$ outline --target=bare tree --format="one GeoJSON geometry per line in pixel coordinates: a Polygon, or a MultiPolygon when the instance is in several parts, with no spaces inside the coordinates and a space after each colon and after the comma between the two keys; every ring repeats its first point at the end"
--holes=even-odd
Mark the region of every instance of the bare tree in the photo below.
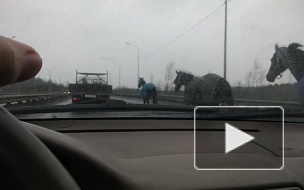
{"type": "Polygon", "coordinates": [[[247,74],[243,77],[245,78],[245,82],[248,88],[251,84],[252,77],[252,73],[253,75],[252,71],[251,71],[247,72],[247,74]]]}
{"type": "Polygon", "coordinates": [[[246,84],[248,87],[250,86],[254,87],[261,86],[265,80],[266,76],[266,71],[260,67],[262,66],[258,64],[256,60],[255,59],[253,67],[248,71],[244,77],[245,79],[246,84]]]}
{"type": "Polygon", "coordinates": [[[166,82],[165,86],[165,90],[167,90],[167,91],[172,89],[173,85],[171,84],[174,77],[174,68],[175,64],[176,63],[172,62],[168,64],[166,68],[165,77],[165,82],[166,82]]]}
{"type": "Polygon", "coordinates": [[[252,70],[252,85],[253,87],[258,85],[257,84],[257,83],[259,79],[260,66],[255,59],[254,64],[252,70]]]}
{"type": "Polygon", "coordinates": [[[158,81],[156,85],[156,90],[158,91],[162,91],[162,85],[161,81],[158,81]]]}
{"type": "Polygon", "coordinates": [[[262,69],[260,71],[259,84],[257,85],[261,86],[265,81],[266,77],[266,70],[262,69]]]}

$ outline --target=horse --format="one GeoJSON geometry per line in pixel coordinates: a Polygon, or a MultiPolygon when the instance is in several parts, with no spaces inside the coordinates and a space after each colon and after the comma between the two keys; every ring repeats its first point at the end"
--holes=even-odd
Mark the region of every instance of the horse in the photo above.
{"type": "Polygon", "coordinates": [[[144,79],[145,78],[139,78],[138,84],[138,88],[142,87],[141,88],[141,92],[140,94],[143,99],[143,103],[145,104],[149,104],[149,99],[152,98],[153,102],[153,104],[157,104],[158,103],[157,98],[157,91],[155,85],[151,83],[146,83],[144,79]]]}
{"type": "Polygon", "coordinates": [[[234,105],[234,101],[231,88],[228,82],[223,78],[218,75],[214,74],[208,74],[201,77],[197,77],[190,73],[181,71],[176,71],[177,76],[173,82],[175,86],[175,91],[179,91],[182,86],[185,85],[184,96],[184,100],[186,104],[191,105],[219,106],[220,105],[234,105]]]}
{"type": "Polygon", "coordinates": [[[279,47],[276,43],[275,46],[275,53],[274,53],[272,58],[271,59],[271,65],[268,72],[266,76],[267,81],[272,82],[276,81],[274,80],[276,79],[280,79],[285,71],[289,69],[292,74],[297,81],[297,86],[298,94],[301,100],[304,101],[304,51],[300,49],[303,45],[296,43],[292,43],[287,47],[279,47]]]}

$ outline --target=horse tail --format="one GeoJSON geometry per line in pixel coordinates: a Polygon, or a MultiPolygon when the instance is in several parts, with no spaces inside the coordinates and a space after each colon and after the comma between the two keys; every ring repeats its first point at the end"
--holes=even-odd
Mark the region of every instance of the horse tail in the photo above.
{"type": "Polygon", "coordinates": [[[155,85],[154,88],[152,90],[152,94],[153,104],[158,104],[157,95],[158,97],[157,92],[155,85]]]}

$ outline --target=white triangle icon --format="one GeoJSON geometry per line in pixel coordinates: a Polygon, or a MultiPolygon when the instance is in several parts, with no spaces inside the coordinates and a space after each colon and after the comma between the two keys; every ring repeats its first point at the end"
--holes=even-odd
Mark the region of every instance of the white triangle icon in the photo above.
{"type": "Polygon", "coordinates": [[[225,123],[225,153],[229,153],[231,151],[248,142],[253,140],[254,138],[254,137],[238,129],[227,123],[225,123]]]}

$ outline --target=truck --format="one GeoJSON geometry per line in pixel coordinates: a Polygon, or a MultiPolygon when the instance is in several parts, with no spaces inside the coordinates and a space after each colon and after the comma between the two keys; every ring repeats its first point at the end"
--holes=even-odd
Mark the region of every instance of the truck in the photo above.
{"type": "Polygon", "coordinates": [[[104,73],[90,73],[78,72],[76,69],[76,83],[74,84],[69,84],[69,91],[72,96],[72,103],[103,103],[110,99],[110,95],[112,94],[112,86],[108,84],[108,72],[104,73]]]}

